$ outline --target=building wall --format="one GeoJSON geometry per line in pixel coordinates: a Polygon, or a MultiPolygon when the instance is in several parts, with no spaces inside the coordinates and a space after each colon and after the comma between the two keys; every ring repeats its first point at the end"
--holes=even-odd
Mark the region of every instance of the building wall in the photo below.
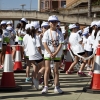
{"type": "Polygon", "coordinates": [[[66,5],[66,0],[40,0],[40,5],[41,11],[52,10],[57,10],[59,8],[64,7],[62,6],[66,5]]]}

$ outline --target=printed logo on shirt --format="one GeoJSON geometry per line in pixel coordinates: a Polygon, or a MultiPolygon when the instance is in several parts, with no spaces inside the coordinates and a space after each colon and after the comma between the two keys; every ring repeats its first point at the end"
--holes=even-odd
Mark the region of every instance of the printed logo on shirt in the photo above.
{"type": "Polygon", "coordinates": [[[58,47],[59,45],[59,41],[57,40],[49,40],[48,42],[48,46],[52,46],[51,45],[54,47],[58,47]]]}
{"type": "Polygon", "coordinates": [[[7,33],[3,33],[7,36],[9,36],[9,34],[7,33]]]}

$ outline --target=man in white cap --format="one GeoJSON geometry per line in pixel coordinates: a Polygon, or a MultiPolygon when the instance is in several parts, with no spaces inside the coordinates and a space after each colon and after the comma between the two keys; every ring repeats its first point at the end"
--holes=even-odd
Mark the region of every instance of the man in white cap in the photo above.
{"type": "Polygon", "coordinates": [[[54,69],[54,76],[55,74],[54,81],[55,88],[54,89],[54,93],[58,93],[61,94],[64,92],[60,89],[59,84],[59,75],[58,68],[61,58],[62,52],[61,47],[62,49],[62,43],[64,42],[64,38],[61,32],[57,29],[57,25],[59,21],[57,16],[53,15],[49,17],[48,20],[50,27],[50,29],[49,29],[45,32],[43,36],[43,40],[42,40],[45,50],[44,54],[45,66],[44,82],[44,86],[45,84],[43,91],[42,89],[42,94],[45,93],[49,92],[48,91],[48,80],[50,69],[50,63],[51,61],[54,69]],[[55,63],[55,67],[54,65],[55,63]]]}

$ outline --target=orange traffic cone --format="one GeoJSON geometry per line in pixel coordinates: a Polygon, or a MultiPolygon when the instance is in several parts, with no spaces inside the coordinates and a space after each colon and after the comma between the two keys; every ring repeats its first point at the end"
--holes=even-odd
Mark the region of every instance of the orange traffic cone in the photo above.
{"type": "MultiPolygon", "coordinates": [[[[67,55],[64,55],[64,59],[67,59],[65,60],[64,60],[63,65],[64,67],[63,66],[63,71],[60,71],[65,73],[69,68],[72,63],[72,58],[69,51],[70,47],[69,43],[66,49],[67,51],[67,55]]],[[[62,69],[62,68],[61,67],[61,69],[62,69]]],[[[73,69],[72,70],[73,72],[73,69]]]]}
{"type": "Polygon", "coordinates": [[[23,70],[21,59],[20,46],[18,44],[16,47],[16,55],[14,67],[14,72],[25,72],[25,70],[23,70]]]}
{"type": "Polygon", "coordinates": [[[90,86],[89,88],[83,88],[83,90],[85,90],[89,92],[91,91],[94,92],[99,92],[100,94],[100,45],[99,43],[96,53],[96,57],[94,66],[94,70],[93,75],[90,86]]]}
{"type": "MultiPolygon", "coordinates": [[[[70,44],[68,44],[67,47],[67,53],[65,65],[65,69],[63,70],[67,71],[72,63],[72,61],[73,63],[72,58],[69,51],[70,49],[70,44]]],[[[72,71],[74,71],[73,68],[72,71]]]]}
{"type": "Polygon", "coordinates": [[[15,91],[20,91],[22,88],[20,86],[16,86],[14,78],[13,67],[12,57],[11,54],[11,50],[10,46],[7,46],[6,51],[6,53],[4,63],[4,71],[2,75],[0,87],[0,91],[10,91],[8,92],[15,91]]]}

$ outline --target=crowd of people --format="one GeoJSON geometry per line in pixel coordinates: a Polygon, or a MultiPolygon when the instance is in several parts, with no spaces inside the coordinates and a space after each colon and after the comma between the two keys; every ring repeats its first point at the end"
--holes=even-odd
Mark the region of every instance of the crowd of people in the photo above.
{"type": "Polygon", "coordinates": [[[47,93],[48,91],[48,81],[51,75],[51,69],[53,70],[54,76],[53,75],[54,81],[54,93],[58,93],[61,94],[64,92],[60,89],[59,82],[59,67],[63,65],[63,62],[67,60],[69,58],[66,58],[67,52],[68,51],[67,47],[69,43],[70,47],[70,48],[74,56],[74,60],[69,68],[66,72],[66,74],[73,74],[72,70],[75,65],[81,60],[81,65],[79,71],[76,73],[80,76],[86,76],[86,75],[83,71],[84,67],[87,67],[87,71],[88,69],[89,71],[88,75],[92,76],[94,68],[94,65],[95,55],[91,58],[87,60],[85,60],[77,56],[78,55],[85,57],[87,57],[91,56],[96,49],[98,45],[100,42],[100,21],[93,21],[90,26],[85,26],[84,28],[80,28],[80,26],[78,23],[66,25],[64,30],[62,31],[60,27],[60,22],[57,16],[53,15],[48,18],[48,22],[44,22],[40,25],[38,21],[31,21],[31,23],[27,22],[26,18],[22,18],[14,30],[12,21],[1,21],[0,28],[0,68],[3,68],[4,59],[6,50],[6,46],[9,44],[12,45],[16,45],[11,47],[12,53],[12,57],[13,63],[15,60],[15,55],[16,51],[15,46],[18,45],[22,45],[21,50],[21,58],[25,60],[26,66],[26,77],[25,82],[29,82],[32,81],[32,86],[33,84],[36,89],[39,89],[41,77],[43,77],[44,86],[41,92],[43,93],[47,93]],[[30,74],[30,67],[34,68],[33,69],[31,76],[30,74]]]}

